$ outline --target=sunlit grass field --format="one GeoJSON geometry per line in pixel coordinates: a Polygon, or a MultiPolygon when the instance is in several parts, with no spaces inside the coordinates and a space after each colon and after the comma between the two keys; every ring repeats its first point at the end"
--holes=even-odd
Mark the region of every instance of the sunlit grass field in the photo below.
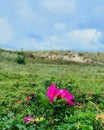
{"type": "Polygon", "coordinates": [[[20,78],[20,80],[24,81],[24,79],[29,77],[30,74],[31,76],[31,77],[35,75],[39,76],[41,81],[41,78],[45,79],[44,80],[51,77],[60,78],[64,81],[66,77],[72,78],[74,83],[83,90],[88,92],[89,91],[94,91],[95,93],[102,92],[104,89],[104,68],[103,66],[91,65],[79,65],[75,64],[67,65],[58,65],[50,64],[32,63],[28,63],[25,65],[20,65],[14,62],[5,62],[7,61],[0,63],[0,77],[1,81],[0,84],[4,85],[7,84],[9,85],[9,82],[11,82],[11,84],[19,79],[14,78],[12,80],[12,77],[17,77],[17,75],[18,75],[23,78],[20,78]]]}

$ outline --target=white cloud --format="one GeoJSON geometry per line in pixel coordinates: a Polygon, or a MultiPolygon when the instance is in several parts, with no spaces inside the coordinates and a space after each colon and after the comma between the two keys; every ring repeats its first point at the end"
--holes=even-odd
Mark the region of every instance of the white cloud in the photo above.
{"type": "Polygon", "coordinates": [[[54,36],[50,36],[45,39],[42,43],[44,45],[43,48],[51,50],[49,49],[60,49],[60,45],[62,41],[62,39],[57,36],[52,35],[54,36]]]}
{"type": "Polygon", "coordinates": [[[43,4],[46,10],[51,11],[49,12],[54,12],[55,14],[59,13],[61,14],[68,13],[66,14],[70,13],[70,14],[74,12],[76,4],[76,0],[43,0],[43,4]]]}
{"type": "Polygon", "coordinates": [[[19,49],[23,48],[25,50],[30,50],[41,49],[41,47],[38,41],[34,38],[29,38],[24,36],[23,38],[22,36],[22,38],[15,41],[14,42],[13,47],[17,48],[15,49],[19,49]]]}
{"type": "Polygon", "coordinates": [[[52,35],[48,36],[41,40],[38,40],[34,38],[26,37],[25,36],[18,40],[14,42],[13,47],[14,48],[19,49],[23,48],[25,50],[59,50],[57,49],[64,50],[78,50],[76,51],[81,50],[88,51],[103,50],[104,46],[104,45],[100,43],[100,38],[102,37],[102,33],[97,31],[98,30],[92,29],[84,29],[82,30],[75,30],[65,33],[62,35],[52,35]]]}
{"type": "Polygon", "coordinates": [[[104,46],[101,42],[100,44],[100,40],[102,37],[102,32],[100,32],[95,29],[84,29],[82,30],[78,29],[80,30],[75,30],[65,33],[62,35],[53,35],[45,37],[45,39],[41,41],[38,41],[32,38],[33,39],[27,38],[25,38],[20,41],[22,42],[20,42],[23,48],[28,50],[29,49],[45,50],[52,49],[50,50],[56,49],[56,50],[58,49],[65,50],[63,49],[68,50],[68,49],[70,50],[74,50],[72,49],[79,50],[81,49],[86,50],[96,50],[104,48],[104,46]]]}
{"type": "Polygon", "coordinates": [[[102,37],[102,32],[99,32],[95,29],[85,29],[81,30],[75,30],[70,32],[66,34],[66,37],[75,43],[77,43],[81,45],[81,46],[85,48],[89,48],[89,44],[91,47],[92,43],[94,47],[95,44],[95,47],[98,42],[99,44],[99,41],[102,37]]]}
{"type": "Polygon", "coordinates": [[[12,28],[7,18],[5,16],[4,18],[0,18],[0,44],[3,44],[12,40],[13,38],[14,33],[12,28]]]}
{"type": "Polygon", "coordinates": [[[54,49],[69,50],[67,49],[72,50],[86,50],[86,51],[90,50],[94,51],[92,50],[100,50],[98,49],[102,50],[104,47],[104,46],[101,42],[100,44],[100,41],[102,37],[102,32],[100,32],[95,29],[84,29],[82,30],[75,30],[62,34],[64,35],[59,35],[55,36],[57,35],[50,36],[43,41],[43,44],[40,43],[41,46],[42,44],[43,49],[54,49]]]}
{"type": "Polygon", "coordinates": [[[14,42],[12,46],[14,49],[14,47],[18,50],[19,48],[19,51],[22,47],[24,50],[46,50],[57,49],[61,49],[60,42],[61,42],[58,36],[52,36],[48,37],[41,41],[35,40],[37,39],[33,38],[26,37],[25,36],[23,37],[22,38],[15,41],[14,42]]]}

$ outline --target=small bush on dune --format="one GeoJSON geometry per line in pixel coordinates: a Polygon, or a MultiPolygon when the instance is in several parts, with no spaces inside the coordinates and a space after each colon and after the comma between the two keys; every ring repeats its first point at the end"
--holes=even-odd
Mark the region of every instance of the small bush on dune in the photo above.
{"type": "Polygon", "coordinates": [[[25,54],[22,49],[21,51],[17,53],[18,55],[16,59],[16,63],[21,64],[26,64],[26,59],[25,54]]]}

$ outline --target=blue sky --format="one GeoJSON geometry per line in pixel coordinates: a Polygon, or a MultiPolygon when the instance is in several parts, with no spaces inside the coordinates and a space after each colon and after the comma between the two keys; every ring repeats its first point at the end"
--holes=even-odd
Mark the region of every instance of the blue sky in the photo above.
{"type": "Polygon", "coordinates": [[[22,48],[25,50],[65,50],[86,51],[100,51],[104,52],[104,0],[0,0],[0,48],[10,49],[15,50],[19,50],[22,48]]]}

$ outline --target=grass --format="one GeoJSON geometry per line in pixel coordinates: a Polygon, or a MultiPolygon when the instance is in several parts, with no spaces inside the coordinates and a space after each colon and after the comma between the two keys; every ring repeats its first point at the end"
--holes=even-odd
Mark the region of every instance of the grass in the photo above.
{"type": "MultiPolygon", "coordinates": [[[[79,96],[75,93],[75,89],[78,88],[85,94],[85,100],[87,97],[89,101],[90,100],[89,98],[93,99],[93,97],[88,96],[88,93],[91,92],[99,97],[98,99],[100,103],[98,104],[100,108],[100,109],[104,110],[104,107],[103,102],[104,104],[103,98],[98,95],[103,96],[104,92],[104,66],[99,64],[88,64],[76,63],[70,62],[70,65],[69,63],[56,61],[54,62],[50,59],[45,63],[43,59],[39,58],[34,58],[30,56],[30,53],[34,53],[32,52],[25,52],[26,54],[26,64],[22,65],[16,63],[15,60],[17,56],[16,52],[10,52],[2,50],[1,49],[0,57],[1,55],[0,68],[0,118],[1,122],[0,127],[4,130],[5,127],[7,130],[20,129],[26,129],[21,127],[26,126],[27,130],[32,130],[32,125],[30,124],[29,126],[23,122],[23,120],[24,116],[29,115],[34,115],[35,111],[37,114],[35,115],[40,117],[39,112],[41,113],[44,110],[40,109],[43,107],[38,103],[40,102],[45,108],[45,110],[51,109],[52,105],[50,108],[47,108],[47,104],[50,105],[47,102],[45,95],[46,91],[50,84],[54,83],[61,88],[65,89],[69,89],[74,95],[79,96]],[[32,94],[30,93],[35,93],[37,97],[36,98],[39,100],[32,102],[34,103],[29,106],[28,105],[30,104],[26,104],[26,97],[30,96],[32,94]],[[9,112],[12,112],[16,119],[11,121],[11,124],[8,115],[9,112]],[[18,126],[19,127],[14,127],[13,123],[18,126]],[[34,106],[34,104],[39,105],[38,107],[34,106]],[[38,96],[42,97],[38,99],[38,96]],[[9,124],[10,128],[7,128],[9,124]],[[22,124],[23,126],[19,125],[22,124]],[[22,104],[20,103],[23,102],[22,104]],[[5,120],[3,119],[6,118],[5,120]]],[[[81,119],[86,118],[86,120],[90,121],[93,119],[89,119],[89,114],[93,118],[97,112],[93,106],[91,109],[89,104],[88,107],[85,103],[81,109],[78,110],[80,111],[80,115],[76,114],[76,119],[75,118],[74,120],[75,116],[73,116],[73,120],[78,123],[78,121],[84,125],[80,127],[84,129],[85,130],[88,128],[88,130],[93,130],[92,129],[92,125],[95,130],[103,130],[101,126],[98,128],[89,123],[91,125],[91,128],[85,125],[87,124],[88,126],[88,123],[83,122],[81,119]],[[84,111],[86,107],[86,111],[84,116],[84,111]]],[[[94,61],[99,61],[101,62],[102,55],[104,55],[103,53],[95,53],[94,61]],[[98,59],[98,55],[100,56],[100,60],[98,59]]],[[[67,124],[64,125],[60,124],[61,122],[56,121],[55,123],[57,124],[54,128],[58,126],[62,126],[63,129],[67,129],[67,124]]],[[[39,56],[41,52],[33,52],[35,53],[39,56]]],[[[67,52],[63,52],[63,54],[66,54],[71,52],[69,51],[67,52]]],[[[82,54],[88,57],[88,53],[82,54]]],[[[83,93],[82,96],[77,100],[81,100],[83,96],[83,93]]],[[[76,130],[73,128],[75,127],[71,126],[69,127],[74,127],[70,130],[76,130]]],[[[96,103],[97,103],[97,100],[92,100],[96,103]]],[[[67,119],[71,124],[70,120],[72,120],[72,119],[67,119]]],[[[37,127],[39,126],[36,127],[41,129],[42,126],[37,127]]],[[[57,53],[58,56],[58,52],[51,52],[53,53],[57,53]]],[[[68,117],[68,113],[64,113],[67,115],[68,117]]],[[[55,120],[59,118],[55,117],[55,120]]],[[[78,129],[78,130],[82,130],[83,129],[78,129]]],[[[67,112],[67,108],[65,108],[66,110],[67,112]]],[[[44,127],[44,123],[43,121],[43,125],[44,127]]],[[[74,111],[77,112],[77,110],[74,111]]],[[[51,127],[46,128],[49,129],[49,128],[51,127]]],[[[47,119],[49,118],[48,116],[47,119]]],[[[34,126],[33,129],[34,130],[34,126]]]]}
{"type": "Polygon", "coordinates": [[[0,67],[1,73],[7,74],[11,75],[18,74],[24,77],[25,75],[25,77],[31,74],[32,75],[36,74],[45,79],[47,77],[53,77],[51,76],[58,77],[63,77],[63,81],[66,74],[69,78],[73,78],[72,77],[75,79],[75,83],[82,89],[88,91],[94,91],[99,92],[103,90],[104,80],[103,82],[104,76],[104,70],[103,66],[91,66],[83,65],[85,66],[75,65],[62,65],[46,64],[32,63],[28,63],[25,65],[19,65],[15,63],[7,62],[3,62],[5,63],[0,63],[0,67]]]}

